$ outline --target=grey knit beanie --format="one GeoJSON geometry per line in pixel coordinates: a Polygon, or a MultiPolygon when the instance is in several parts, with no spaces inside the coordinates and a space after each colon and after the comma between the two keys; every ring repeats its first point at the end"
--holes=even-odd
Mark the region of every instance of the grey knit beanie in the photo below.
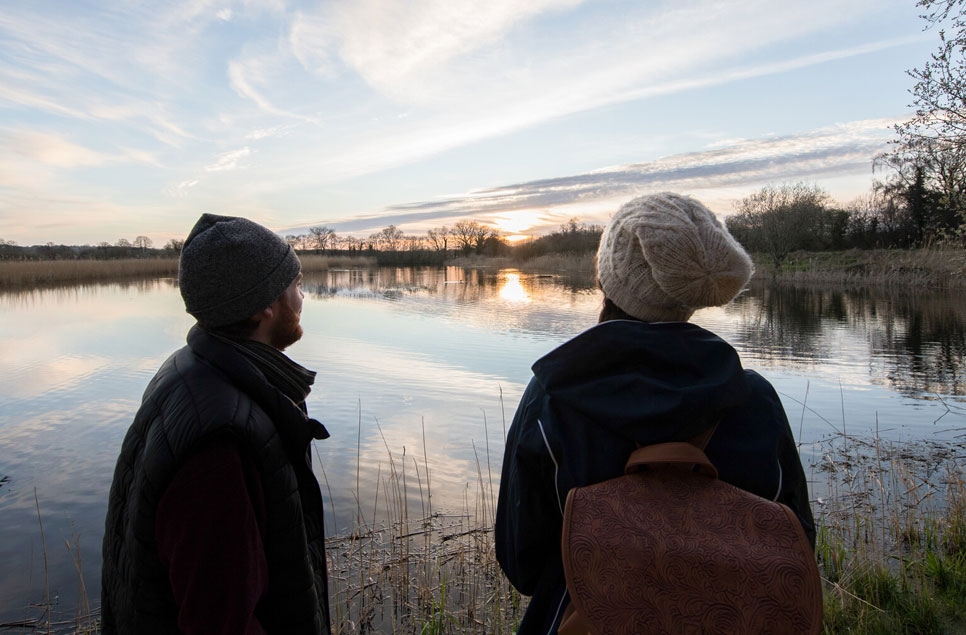
{"type": "Polygon", "coordinates": [[[203,214],[197,222],[186,239],[181,252],[178,278],[181,293],[188,313],[195,317],[201,326],[218,327],[245,320],[273,303],[286,289],[299,274],[301,267],[299,260],[293,249],[281,237],[264,227],[245,218],[203,214]]]}
{"type": "Polygon", "coordinates": [[[613,216],[603,232],[597,256],[598,279],[605,295],[627,314],[647,322],[687,321],[697,308],[723,305],[731,301],[743,288],[754,272],[750,257],[709,209],[694,199],[672,193],[661,193],[634,199],[622,206],[613,216]]]}

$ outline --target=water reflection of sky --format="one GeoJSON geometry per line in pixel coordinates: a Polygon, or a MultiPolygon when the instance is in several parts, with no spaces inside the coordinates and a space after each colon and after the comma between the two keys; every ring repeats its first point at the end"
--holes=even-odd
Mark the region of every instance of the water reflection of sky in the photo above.
{"type": "MultiPolygon", "coordinates": [[[[355,518],[359,495],[367,518],[385,513],[384,483],[387,473],[407,471],[411,513],[426,506],[431,488],[433,510],[477,512],[478,491],[491,500],[498,484],[504,434],[536,359],[595,322],[601,301],[592,280],[509,271],[451,268],[390,268],[306,276],[303,322],[307,336],[288,351],[294,359],[319,372],[308,406],[327,425],[333,437],[317,444],[316,468],[328,500],[330,528],[343,529],[355,518]]],[[[120,442],[148,381],[165,357],[182,344],[190,324],[172,280],[134,285],[109,285],[0,295],[0,476],[10,478],[0,489],[0,557],[0,607],[19,608],[42,597],[36,558],[40,551],[34,495],[36,488],[50,545],[78,532],[85,552],[85,582],[98,589],[98,556],[108,487],[120,442]]],[[[699,311],[694,320],[736,345],[747,367],[758,369],[777,387],[806,454],[815,440],[843,431],[859,434],[878,432],[900,439],[954,437],[964,430],[963,336],[966,313],[962,299],[927,296],[912,298],[866,292],[854,295],[755,288],[728,308],[699,311]]],[[[51,550],[52,587],[68,601],[77,584],[66,550],[51,550]]]]}

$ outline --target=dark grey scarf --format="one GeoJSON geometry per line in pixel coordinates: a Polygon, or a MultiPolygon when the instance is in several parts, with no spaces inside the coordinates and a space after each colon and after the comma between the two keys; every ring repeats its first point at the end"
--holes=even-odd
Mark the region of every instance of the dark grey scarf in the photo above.
{"type": "Polygon", "coordinates": [[[272,385],[292,400],[297,405],[302,405],[310,392],[316,376],[316,372],[305,368],[293,361],[282,352],[272,346],[250,339],[237,340],[215,333],[211,333],[217,338],[232,345],[235,349],[253,363],[265,376],[272,385]]]}

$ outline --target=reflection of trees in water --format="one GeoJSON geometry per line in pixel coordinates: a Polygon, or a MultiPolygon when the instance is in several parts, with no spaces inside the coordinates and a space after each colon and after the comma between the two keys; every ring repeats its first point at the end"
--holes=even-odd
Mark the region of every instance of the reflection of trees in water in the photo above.
{"type": "Polygon", "coordinates": [[[331,296],[340,293],[350,293],[380,295],[389,298],[402,294],[422,292],[435,292],[439,284],[446,282],[451,274],[456,282],[462,279],[449,269],[440,269],[433,267],[379,267],[381,268],[337,269],[319,272],[308,272],[304,274],[303,285],[308,291],[321,297],[331,296]]]}
{"type": "Polygon", "coordinates": [[[905,394],[966,394],[966,379],[963,375],[966,349],[966,298],[948,293],[919,292],[869,288],[848,290],[756,284],[727,310],[730,315],[740,317],[737,337],[746,347],[762,357],[809,364],[832,357],[848,357],[850,346],[864,346],[867,350],[854,352],[870,358],[869,374],[872,381],[888,385],[905,394]]]}
{"type": "Polygon", "coordinates": [[[727,309],[729,315],[737,315],[741,321],[736,335],[737,339],[764,359],[777,360],[797,360],[810,363],[830,355],[826,340],[822,336],[824,315],[833,318],[842,314],[842,301],[801,289],[776,286],[756,286],[735,300],[727,309]]]}
{"type": "Polygon", "coordinates": [[[404,310],[411,312],[445,316],[495,330],[516,330],[539,334],[572,335],[592,325],[599,310],[599,293],[594,285],[594,273],[571,272],[552,274],[512,269],[430,267],[384,267],[354,270],[332,270],[325,272],[305,272],[302,289],[316,299],[343,297],[377,301],[393,301],[405,299],[404,310]]]}
{"type": "Polygon", "coordinates": [[[125,291],[132,289],[140,293],[147,293],[156,290],[178,288],[177,277],[154,277],[132,277],[115,280],[107,280],[78,283],[74,282],[57,282],[41,285],[28,289],[0,290],[0,304],[8,303],[12,306],[28,306],[42,302],[41,298],[49,298],[53,297],[65,300],[76,300],[80,298],[93,297],[106,291],[118,290],[125,291]]]}
{"type": "MultiPolygon", "coordinates": [[[[750,290],[724,309],[734,333],[723,334],[746,352],[777,366],[812,368],[824,362],[838,364],[900,392],[919,397],[935,394],[966,395],[963,358],[966,351],[966,299],[953,294],[901,292],[887,289],[835,289],[812,286],[784,286],[755,281],[750,290]]],[[[305,274],[304,289],[318,298],[346,295],[383,301],[406,299],[406,310],[448,316],[488,328],[571,336],[595,323],[600,299],[592,274],[547,274],[522,271],[453,267],[384,267],[305,274]],[[510,299],[499,297],[510,278],[518,288],[510,299]]]]}
{"type": "MultiPolygon", "coordinates": [[[[443,299],[464,303],[479,301],[497,294],[507,284],[507,270],[492,270],[451,266],[447,267],[391,267],[313,272],[304,272],[303,290],[322,298],[339,294],[379,296],[387,299],[404,294],[431,294],[439,296],[443,299]]],[[[555,295],[563,292],[578,296],[596,292],[593,272],[567,272],[559,274],[531,273],[512,270],[527,293],[539,295],[544,287],[553,286],[555,295]]]]}
{"type": "Polygon", "coordinates": [[[903,392],[966,395],[966,379],[963,375],[966,349],[966,299],[948,294],[918,294],[892,297],[886,300],[891,319],[887,321],[892,330],[873,340],[872,354],[875,360],[888,360],[883,379],[903,392]]]}

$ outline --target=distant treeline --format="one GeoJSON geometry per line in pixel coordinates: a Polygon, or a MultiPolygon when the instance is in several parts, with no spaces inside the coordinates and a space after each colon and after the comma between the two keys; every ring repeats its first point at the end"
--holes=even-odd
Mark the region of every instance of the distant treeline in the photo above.
{"type": "MultiPolygon", "coordinates": [[[[301,254],[314,254],[332,257],[365,257],[381,265],[440,265],[455,257],[468,255],[505,257],[521,260],[552,254],[580,254],[596,250],[602,230],[601,226],[584,224],[575,218],[550,234],[514,244],[508,243],[496,230],[475,221],[460,221],[451,229],[444,227],[430,229],[424,237],[407,236],[392,225],[365,240],[350,236],[340,237],[326,227],[311,228],[310,234],[285,236],[286,240],[301,254]]],[[[133,243],[123,239],[114,245],[103,243],[97,246],[45,245],[23,246],[0,240],[0,261],[99,260],[117,260],[175,258],[179,256],[183,241],[171,240],[162,248],[154,248],[149,238],[141,236],[133,243]]]]}
{"type": "Polygon", "coordinates": [[[56,245],[49,243],[44,245],[22,246],[0,241],[0,260],[9,261],[75,260],[119,260],[142,259],[171,258],[177,257],[180,252],[180,244],[177,249],[169,247],[162,248],[144,247],[136,247],[132,245],[109,245],[87,246],[56,245]]]}
{"type": "MultiPolygon", "coordinates": [[[[959,199],[942,194],[920,177],[907,184],[896,182],[875,187],[871,195],[845,206],[835,203],[827,192],[815,185],[803,183],[769,186],[735,203],[735,213],[725,218],[728,229],[749,251],[765,255],[778,270],[789,255],[797,251],[816,252],[856,249],[907,249],[939,244],[966,247],[966,209],[959,199]]],[[[452,226],[432,228],[423,235],[408,235],[392,225],[364,239],[349,235],[341,236],[326,226],[312,227],[307,234],[284,236],[299,253],[337,257],[365,257],[381,265],[441,265],[458,256],[502,257],[520,262],[553,254],[581,254],[596,251],[603,228],[599,225],[586,225],[574,217],[551,234],[511,244],[495,229],[478,221],[462,220],[452,226]]],[[[184,241],[170,239],[163,249],[153,248],[151,239],[141,235],[132,242],[123,239],[112,245],[105,243],[95,246],[38,245],[25,247],[0,240],[0,261],[82,260],[129,260],[178,257],[184,241]]]]}
{"type": "Polygon", "coordinates": [[[365,238],[349,235],[340,235],[327,226],[310,227],[308,234],[288,235],[284,238],[299,251],[328,255],[345,255],[362,254],[374,256],[381,264],[427,264],[442,263],[456,256],[481,256],[504,257],[523,260],[554,253],[583,253],[596,250],[602,230],[601,226],[584,224],[577,218],[573,218],[557,230],[547,235],[514,243],[509,243],[499,230],[475,220],[461,220],[452,225],[432,228],[421,235],[407,234],[392,224],[365,238]]]}
{"type": "Polygon", "coordinates": [[[846,206],[837,206],[826,192],[817,186],[802,183],[764,188],[736,203],[736,213],[725,219],[730,232],[750,251],[767,255],[777,270],[790,253],[798,251],[820,252],[853,249],[907,249],[944,244],[957,247],[966,246],[966,206],[961,199],[949,197],[927,185],[921,177],[909,184],[894,182],[887,185],[879,184],[868,198],[858,200],[846,206]]]}

